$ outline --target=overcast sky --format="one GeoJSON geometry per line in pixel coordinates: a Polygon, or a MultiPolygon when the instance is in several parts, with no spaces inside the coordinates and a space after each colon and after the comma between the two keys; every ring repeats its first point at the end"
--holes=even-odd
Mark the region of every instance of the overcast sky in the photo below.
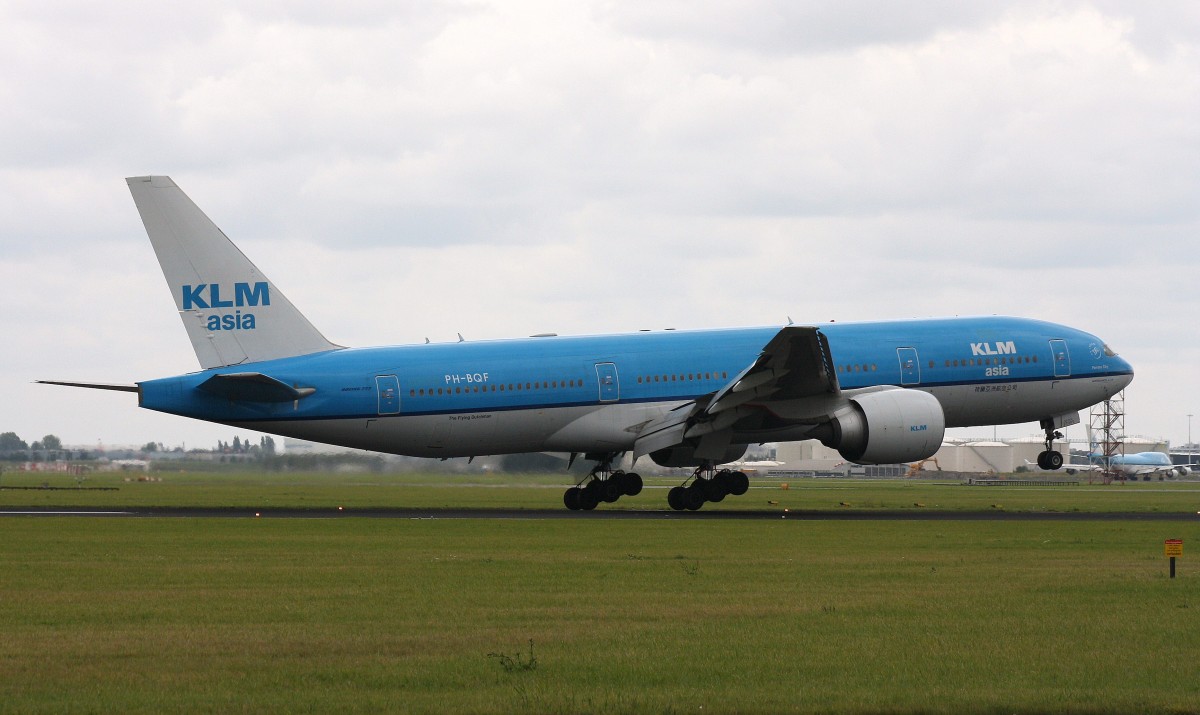
{"type": "MultiPolygon", "coordinates": [[[[1200,415],[1200,4],[1193,2],[889,2],[885,0],[686,2],[60,2],[10,0],[0,6],[0,428],[30,441],[52,432],[70,444],[165,442],[205,447],[243,432],[137,409],[132,395],[32,385],[35,378],[130,382],[192,371],[198,366],[124,182],[126,176],[169,174],[332,341],[353,346],[521,336],[726,326],[1007,313],[1065,323],[1099,334],[1134,365],[1138,375],[1126,394],[1127,432],[1185,442],[1190,412],[1200,415]]],[[[999,431],[1014,436],[1038,431],[1024,424],[999,431]]]]}

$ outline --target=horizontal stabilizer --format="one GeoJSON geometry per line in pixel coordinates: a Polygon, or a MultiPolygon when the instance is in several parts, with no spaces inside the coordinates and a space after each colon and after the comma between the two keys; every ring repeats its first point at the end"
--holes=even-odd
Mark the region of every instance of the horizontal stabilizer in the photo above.
{"type": "Polygon", "coordinates": [[[138,393],[139,387],[135,385],[76,382],[41,380],[37,380],[36,384],[42,384],[55,385],[113,391],[131,392],[138,393]]]}
{"type": "Polygon", "coordinates": [[[204,391],[234,401],[259,402],[289,402],[298,400],[314,393],[316,388],[308,387],[295,387],[261,373],[248,372],[216,375],[197,386],[204,391]]]}

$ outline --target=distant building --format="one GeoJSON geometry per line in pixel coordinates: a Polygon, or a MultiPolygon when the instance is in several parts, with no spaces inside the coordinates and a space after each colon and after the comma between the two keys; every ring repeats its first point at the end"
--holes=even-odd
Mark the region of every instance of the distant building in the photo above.
{"type": "Polygon", "coordinates": [[[301,440],[289,438],[283,438],[283,453],[287,455],[329,455],[350,454],[372,456],[380,454],[376,452],[301,440]]]}
{"type": "Polygon", "coordinates": [[[946,441],[934,457],[937,463],[934,469],[939,468],[943,471],[971,473],[1010,473],[1015,471],[1013,446],[1000,441],[946,441]]]}

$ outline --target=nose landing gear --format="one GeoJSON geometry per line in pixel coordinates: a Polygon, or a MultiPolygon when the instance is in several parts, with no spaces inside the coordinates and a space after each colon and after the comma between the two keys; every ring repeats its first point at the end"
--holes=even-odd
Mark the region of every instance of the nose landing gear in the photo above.
{"type": "Polygon", "coordinates": [[[1039,468],[1050,471],[1057,470],[1062,467],[1064,461],[1061,453],[1053,448],[1053,444],[1054,440],[1063,438],[1063,434],[1053,428],[1053,423],[1048,420],[1042,420],[1042,426],[1046,435],[1044,444],[1046,448],[1043,452],[1039,453],[1036,461],[1039,468]]]}

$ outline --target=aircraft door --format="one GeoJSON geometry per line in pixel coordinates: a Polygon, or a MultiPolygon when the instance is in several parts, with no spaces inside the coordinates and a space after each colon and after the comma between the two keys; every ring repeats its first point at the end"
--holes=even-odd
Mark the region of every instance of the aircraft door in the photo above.
{"type": "Polygon", "coordinates": [[[1069,353],[1066,341],[1062,339],[1050,339],[1050,343],[1054,364],[1054,377],[1067,377],[1071,375],[1071,369],[1069,353]]]}
{"type": "Polygon", "coordinates": [[[397,376],[393,375],[376,376],[378,414],[383,415],[396,414],[400,413],[400,393],[397,376]]]}
{"type": "Polygon", "coordinates": [[[915,385],[920,384],[920,371],[917,350],[911,347],[903,347],[897,349],[897,354],[900,366],[901,374],[901,385],[915,385]]]}
{"type": "Polygon", "coordinates": [[[595,365],[599,387],[599,402],[613,402],[618,401],[620,397],[619,380],[615,363],[607,362],[605,363],[598,363],[595,365]]]}

